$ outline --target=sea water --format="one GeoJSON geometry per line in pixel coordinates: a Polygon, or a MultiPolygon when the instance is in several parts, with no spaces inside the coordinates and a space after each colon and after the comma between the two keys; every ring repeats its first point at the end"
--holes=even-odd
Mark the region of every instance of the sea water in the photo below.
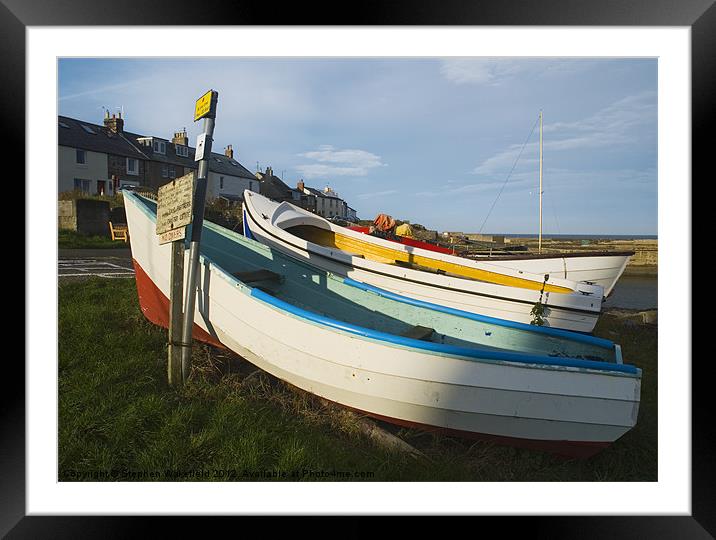
{"type": "Polygon", "coordinates": [[[612,307],[619,308],[645,310],[658,308],[658,278],[655,276],[632,276],[621,276],[608,299],[604,302],[603,307],[606,308],[612,307]]]}

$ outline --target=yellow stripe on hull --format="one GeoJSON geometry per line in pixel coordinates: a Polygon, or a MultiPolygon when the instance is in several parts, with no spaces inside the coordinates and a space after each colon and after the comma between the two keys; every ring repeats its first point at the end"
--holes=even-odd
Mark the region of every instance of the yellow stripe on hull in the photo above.
{"type": "MultiPolygon", "coordinates": [[[[544,283],[536,281],[507,275],[499,273],[413,254],[375,244],[369,241],[364,241],[330,231],[309,226],[297,226],[290,229],[290,232],[303,239],[327,247],[331,247],[354,254],[364,256],[366,259],[389,264],[406,264],[448,273],[481,281],[503,285],[535,290],[541,290],[544,283]]],[[[545,292],[568,293],[574,292],[570,288],[546,284],[544,288],[545,292]]]]}

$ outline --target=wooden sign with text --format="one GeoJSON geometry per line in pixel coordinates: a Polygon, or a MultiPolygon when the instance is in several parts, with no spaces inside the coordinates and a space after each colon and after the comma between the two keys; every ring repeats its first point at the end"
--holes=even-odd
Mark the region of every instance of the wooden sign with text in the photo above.
{"type": "MultiPolygon", "coordinates": [[[[182,228],[191,223],[192,219],[195,175],[194,170],[188,174],[181,177],[160,187],[158,191],[156,235],[162,235],[171,231],[182,228]]],[[[180,238],[170,238],[168,241],[180,238]]]]}

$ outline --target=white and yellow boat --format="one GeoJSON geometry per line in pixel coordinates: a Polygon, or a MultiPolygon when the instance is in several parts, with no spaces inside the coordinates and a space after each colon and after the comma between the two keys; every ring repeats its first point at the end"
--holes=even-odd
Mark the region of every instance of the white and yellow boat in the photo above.
{"type": "Polygon", "coordinates": [[[584,332],[591,332],[601,311],[604,292],[603,287],[562,278],[549,273],[535,274],[486,262],[470,260],[400,244],[340,227],[316,215],[285,202],[280,204],[247,190],[244,194],[244,234],[299,259],[307,260],[320,268],[407,296],[480,314],[520,322],[531,322],[536,318],[532,310],[538,302],[544,306],[542,317],[545,325],[584,332]]]}

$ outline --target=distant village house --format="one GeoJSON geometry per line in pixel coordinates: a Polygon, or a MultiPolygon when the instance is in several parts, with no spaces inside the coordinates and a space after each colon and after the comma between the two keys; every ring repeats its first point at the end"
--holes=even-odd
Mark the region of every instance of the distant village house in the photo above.
{"type": "Polygon", "coordinates": [[[308,195],[312,196],[315,200],[315,212],[325,218],[329,219],[335,217],[343,219],[348,219],[351,214],[355,220],[355,210],[349,213],[349,206],[337,193],[327,186],[322,190],[306,186],[302,180],[298,182],[297,189],[308,195]]]}
{"type": "Polygon", "coordinates": [[[302,191],[296,188],[292,188],[283,182],[280,178],[274,175],[272,167],[267,167],[265,172],[256,172],[255,175],[260,182],[260,194],[278,202],[282,202],[286,201],[290,203],[315,213],[315,198],[309,196],[302,191]]]}
{"type": "MultiPolygon", "coordinates": [[[[188,144],[186,130],[176,131],[171,139],[141,135],[125,131],[123,115],[106,112],[102,126],[63,116],[58,116],[58,192],[78,190],[90,195],[112,195],[122,187],[142,187],[155,191],[162,185],[193,170],[198,170],[198,162],[194,161],[195,149],[188,144]]],[[[244,190],[259,191],[259,180],[235,159],[233,148],[229,144],[222,154],[212,152],[209,167],[207,198],[212,199],[219,197],[239,201],[244,190]]]]}

